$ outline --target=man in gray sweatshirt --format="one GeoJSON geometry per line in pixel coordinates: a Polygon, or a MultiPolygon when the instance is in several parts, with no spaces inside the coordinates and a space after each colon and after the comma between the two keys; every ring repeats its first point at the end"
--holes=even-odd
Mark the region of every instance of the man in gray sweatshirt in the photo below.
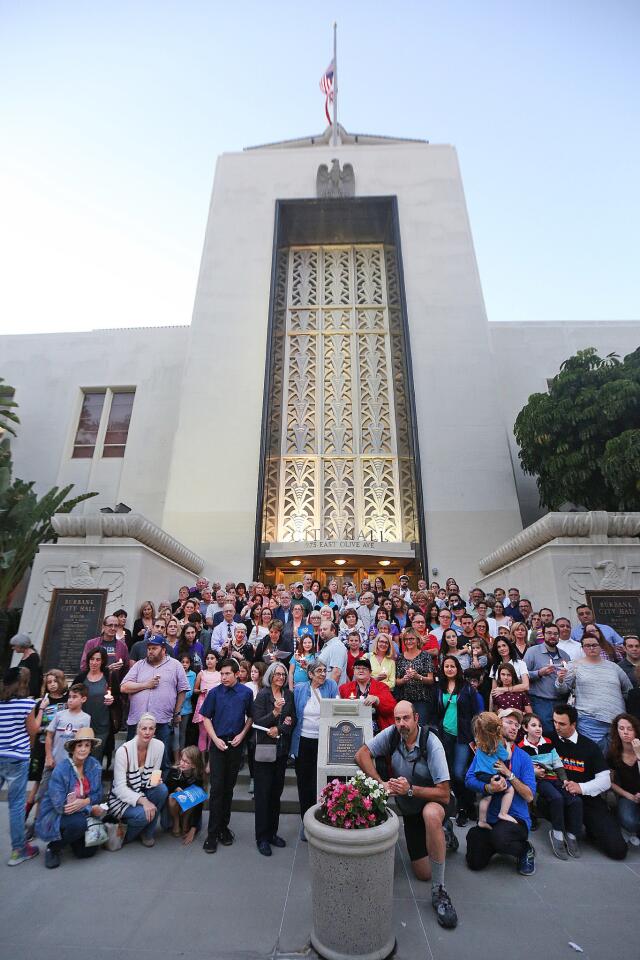
{"type": "Polygon", "coordinates": [[[534,712],[540,717],[545,735],[550,736],[554,734],[553,715],[553,706],[557,701],[566,701],[566,694],[561,696],[554,684],[558,670],[565,668],[571,659],[570,654],[559,646],[559,631],[555,623],[547,623],[542,626],[543,636],[543,643],[532,646],[525,652],[524,661],[529,672],[529,695],[534,712]]]}

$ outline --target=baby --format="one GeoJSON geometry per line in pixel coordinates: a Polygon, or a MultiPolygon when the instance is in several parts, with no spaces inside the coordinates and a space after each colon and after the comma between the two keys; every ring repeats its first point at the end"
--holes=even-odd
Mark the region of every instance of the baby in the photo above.
{"type": "MultiPolygon", "coordinates": [[[[496,714],[489,712],[482,712],[473,719],[473,729],[476,746],[475,761],[475,777],[483,783],[489,783],[497,773],[496,766],[497,761],[508,762],[509,754],[503,742],[502,733],[502,725],[496,714]]],[[[516,823],[517,821],[509,813],[514,796],[513,787],[509,786],[501,795],[500,810],[497,818],[516,823]]],[[[487,819],[487,812],[492,799],[492,795],[483,795],[479,803],[479,815],[478,826],[485,829],[491,829],[487,819]]]]}

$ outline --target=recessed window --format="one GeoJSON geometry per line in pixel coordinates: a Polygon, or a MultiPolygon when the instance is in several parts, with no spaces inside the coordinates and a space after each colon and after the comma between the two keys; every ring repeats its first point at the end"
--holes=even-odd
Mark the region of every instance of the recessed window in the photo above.
{"type": "Polygon", "coordinates": [[[95,451],[96,442],[99,430],[101,417],[105,401],[105,392],[85,392],[72,454],[72,458],[92,458],[95,451]]]}
{"type": "Polygon", "coordinates": [[[124,457],[135,391],[107,387],[106,390],[85,390],[73,449],[72,458],[90,459],[94,457],[97,448],[101,446],[102,458],[120,458],[124,457]]]}
{"type": "Polygon", "coordinates": [[[113,391],[103,449],[103,457],[107,458],[124,457],[134,397],[134,392],[117,392],[113,391]]]}

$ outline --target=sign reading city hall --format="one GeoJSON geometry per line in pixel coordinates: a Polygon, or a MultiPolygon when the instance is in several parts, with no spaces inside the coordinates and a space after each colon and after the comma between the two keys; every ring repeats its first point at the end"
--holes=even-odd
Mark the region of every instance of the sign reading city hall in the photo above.
{"type": "Polygon", "coordinates": [[[45,670],[54,667],[61,668],[66,675],[75,676],[79,669],[82,652],[87,641],[100,635],[107,600],[108,590],[75,589],[75,590],[54,589],[51,597],[49,614],[45,631],[43,646],[43,665],[45,670]]]}
{"type": "Polygon", "coordinates": [[[608,590],[585,590],[586,602],[590,607],[597,623],[606,624],[614,629],[621,637],[631,634],[640,635],[640,591],[608,590]]]}

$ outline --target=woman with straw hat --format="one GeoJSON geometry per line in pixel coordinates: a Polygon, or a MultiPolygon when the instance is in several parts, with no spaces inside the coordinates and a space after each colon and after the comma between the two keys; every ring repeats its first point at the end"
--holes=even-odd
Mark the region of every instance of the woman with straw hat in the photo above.
{"type": "Polygon", "coordinates": [[[45,866],[50,869],[58,867],[61,861],[60,855],[63,847],[68,844],[77,858],[87,858],[93,856],[97,848],[85,846],[85,835],[89,816],[100,817],[105,812],[99,805],[102,798],[101,764],[91,755],[91,751],[102,744],[91,727],[82,727],[63,745],[69,757],[55,766],[46,793],[42,800],[36,824],[36,834],[48,843],[45,855],[45,866]]]}

